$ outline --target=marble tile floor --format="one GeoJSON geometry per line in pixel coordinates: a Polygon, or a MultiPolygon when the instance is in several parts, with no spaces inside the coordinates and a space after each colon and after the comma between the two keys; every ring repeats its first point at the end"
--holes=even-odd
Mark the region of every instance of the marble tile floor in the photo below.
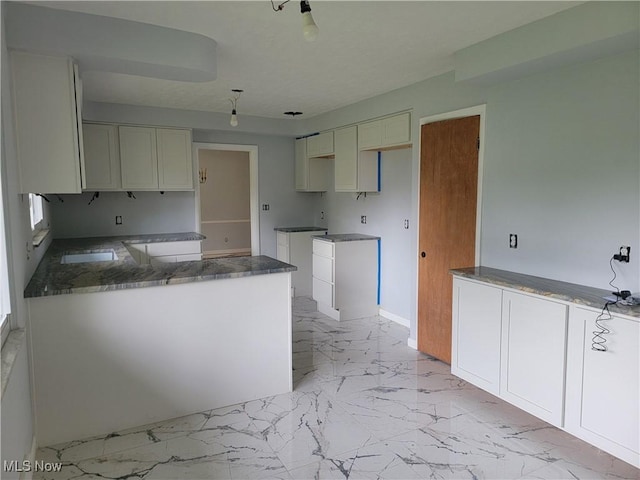
{"type": "Polygon", "coordinates": [[[316,311],[313,300],[297,299],[294,306],[293,346],[294,392],[192,415],[94,438],[39,449],[37,460],[63,463],[58,473],[39,473],[35,479],[359,479],[639,479],[640,471],[449,374],[449,366],[407,347],[408,329],[379,317],[337,323],[316,311]]]}

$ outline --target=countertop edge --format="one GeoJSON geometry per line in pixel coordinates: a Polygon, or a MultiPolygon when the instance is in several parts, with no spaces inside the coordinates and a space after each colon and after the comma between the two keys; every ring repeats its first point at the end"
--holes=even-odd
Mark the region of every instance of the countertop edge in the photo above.
{"type": "MultiPolygon", "coordinates": [[[[487,284],[516,290],[545,297],[551,299],[570,303],[598,310],[602,310],[607,302],[603,297],[611,292],[605,290],[552,279],[485,267],[471,267],[467,268],[450,270],[450,274],[456,277],[479,281],[487,284]],[[559,287],[557,291],[550,289],[534,283],[550,284],[559,287]],[[570,290],[572,293],[558,291],[562,289],[570,290]],[[504,276],[508,278],[498,278],[504,276]]],[[[640,319],[640,305],[635,307],[615,304],[609,304],[610,312],[636,319],[640,319]]]]}

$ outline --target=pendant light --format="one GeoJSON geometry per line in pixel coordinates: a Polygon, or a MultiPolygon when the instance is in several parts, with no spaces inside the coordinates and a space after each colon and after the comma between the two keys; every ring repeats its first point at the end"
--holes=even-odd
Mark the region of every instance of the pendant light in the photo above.
{"type": "Polygon", "coordinates": [[[302,0],[300,3],[301,9],[303,29],[303,35],[306,41],[310,42],[315,40],[318,36],[319,30],[312,16],[311,12],[311,8],[308,0],[302,0]]]}
{"type": "MultiPolygon", "coordinates": [[[[311,13],[311,8],[308,0],[300,0],[300,6],[302,17],[303,35],[306,41],[312,42],[318,37],[319,29],[314,20],[311,13]]],[[[272,7],[275,12],[279,12],[283,10],[285,6],[290,0],[285,0],[276,6],[274,0],[271,0],[272,7]]]]}
{"type": "Polygon", "coordinates": [[[232,89],[233,97],[229,99],[232,105],[232,109],[230,121],[230,126],[234,127],[238,126],[237,109],[237,102],[240,96],[243,91],[242,89],[232,89]]]}

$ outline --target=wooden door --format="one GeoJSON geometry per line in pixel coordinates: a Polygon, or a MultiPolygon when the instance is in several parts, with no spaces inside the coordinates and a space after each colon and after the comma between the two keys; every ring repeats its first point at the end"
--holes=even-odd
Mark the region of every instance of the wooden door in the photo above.
{"type": "Polygon", "coordinates": [[[458,119],[446,120],[423,125],[421,131],[420,208],[418,303],[418,349],[447,363],[451,362],[452,299],[452,279],[448,270],[475,265],[475,246],[479,134],[480,116],[473,116],[458,119]]]}

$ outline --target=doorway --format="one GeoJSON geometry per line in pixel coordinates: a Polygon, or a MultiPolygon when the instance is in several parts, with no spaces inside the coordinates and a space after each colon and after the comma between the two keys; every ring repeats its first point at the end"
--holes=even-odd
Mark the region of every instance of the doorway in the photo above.
{"type": "Polygon", "coordinates": [[[418,350],[446,362],[451,363],[452,279],[450,269],[473,266],[479,264],[481,166],[484,126],[484,105],[425,119],[421,123],[419,228],[418,293],[418,311],[417,330],[418,350]]]}
{"type": "Polygon", "coordinates": [[[259,238],[257,176],[257,146],[214,144],[194,144],[195,156],[197,160],[196,229],[207,238],[202,242],[203,258],[212,258],[234,256],[259,255],[259,238]]]}

